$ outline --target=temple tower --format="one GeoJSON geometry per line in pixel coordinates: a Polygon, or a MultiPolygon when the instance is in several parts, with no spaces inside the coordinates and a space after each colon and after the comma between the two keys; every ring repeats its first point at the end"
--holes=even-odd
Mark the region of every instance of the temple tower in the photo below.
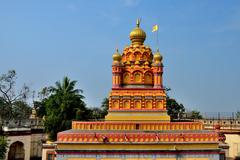
{"type": "Polygon", "coordinates": [[[166,121],[170,121],[170,117],[167,115],[166,108],[166,94],[162,82],[163,66],[162,61],[162,57],[158,49],[153,56],[151,48],[143,44],[146,38],[146,34],[140,27],[140,23],[138,19],[137,26],[131,31],[130,36],[131,44],[125,47],[121,55],[118,50],[113,54],[112,73],[112,89],[109,96],[109,112],[105,119],[106,121],[131,120],[143,120],[150,121],[155,120],[166,121]]]}
{"type": "Polygon", "coordinates": [[[219,146],[219,135],[217,132],[204,130],[202,122],[170,122],[170,118],[167,114],[166,107],[166,94],[163,85],[162,78],[163,70],[162,57],[158,49],[154,55],[149,47],[144,45],[144,40],[147,38],[145,33],[141,28],[138,20],[136,28],[131,31],[130,36],[131,44],[125,47],[121,54],[118,50],[113,54],[112,71],[112,89],[109,95],[109,109],[104,121],[72,121],[72,130],[68,130],[58,133],[56,151],[56,156],[58,160],[167,160],[215,160],[224,159],[224,151],[219,146]]]}

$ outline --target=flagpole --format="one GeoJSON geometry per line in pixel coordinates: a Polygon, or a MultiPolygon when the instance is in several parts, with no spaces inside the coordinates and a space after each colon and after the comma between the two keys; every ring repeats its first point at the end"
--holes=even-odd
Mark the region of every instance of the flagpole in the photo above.
{"type": "Polygon", "coordinates": [[[157,24],[153,26],[152,31],[153,32],[157,32],[153,34],[156,34],[156,45],[158,51],[159,44],[159,40],[158,33],[159,35],[158,31],[159,33],[158,29],[158,25],[157,24]]]}
{"type": "Polygon", "coordinates": [[[159,49],[159,41],[158,32],[159,34],[158,28],[156,33],[157,35],[156,34],[157,38],[157,49],[159,49]]]}

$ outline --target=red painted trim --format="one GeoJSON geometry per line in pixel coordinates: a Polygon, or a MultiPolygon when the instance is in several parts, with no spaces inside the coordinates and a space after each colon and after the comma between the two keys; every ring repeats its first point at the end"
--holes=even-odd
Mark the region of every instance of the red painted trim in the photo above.
{"type": "Polygon", "coordinates": [[[54,147],[42,147],[42,149],[55,149],[55,145],[54,147]]]}
{"type": "Polygon", "coordinates": [[[72,144],[76,143],[95,144],[100,144],[105,143],[102,141],[102,137],[113,138],[117,140],[111,141],[110,140],[110,144],[118,144],[131,143],[140,144],[138,143],[145,144],[154,144],[165,143],[169,144],[173,143],[177,143],[181,144],[186,143],[218,143],[218,139],[219,139],[218,133],[214,132],[206,133],[193,133],[189,132],[185,133],[156,133],[134,132],[129,132],[131,133],[123,132],[118,133],[114,132],[106,132],[108,133],[100,132],[95,132],[88,131],[84,132],[76,132],[72,133],[60,132],[57,137],[58,141],[57,143],[68,143],[72,144]],[[139,140],[141,137],[143,140],[141,143],[139,140]],[[205,140],[199,140],[199,138],[203,138],[205,140]],[[75,139],[76,137],[76,141],[73,141],[73,137],[75,139]],[[159,138],[164,139],[160,141],[159,142],[159,138]],[[205,138],[214,138],[212,139],[208,139],[208,140],[205,138]],[[187,141],[184,139],[188,138],[188,140],[187,141]],[[94,140],[94,142],[92,138],[96,139],[94,140]],[[91,138],[91,141],[88,140],[91,138]],[[87,140],[82,140],[82,139],[86,139],[87,140]],[[129,138],[131,139],[133,140],[129,140],[129,138]],[[121,141],[119,140],[122,139],[121,141]]]}
{"type": "Polygon", "coordinates": [[[149,136],[151,135],[155,136],[156,135],[169,135],[167,136],[176,135],[180,135],[184,136],[185,135],[189,136],[200,135],[205,135],[209,137],[209,136],[214,135],[218,135],[217,132],[198,133],[189,132],[185,132],[179,133],[181,132],[175,133],[177,132],[167,133],[145,133],[144,131],[142,132],[110,132],[112,131],[106,132],[102,132],[94,131],[96,132],[85,130],[85,132],[76,132],[78,133],[74,132],[59,132],[60,135],[72,135],[70,134],[77,135],[89,135],[89,133],[96,134],[113,135],[142,135],[146,136],[149,135],[149,136]]]}

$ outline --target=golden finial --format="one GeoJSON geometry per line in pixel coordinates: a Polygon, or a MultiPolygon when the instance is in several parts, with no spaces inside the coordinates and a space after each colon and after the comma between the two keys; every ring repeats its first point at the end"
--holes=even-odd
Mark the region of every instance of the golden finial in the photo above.
{"type": "Polygon", "coordinates": [[[116,48],[116,52],[114,53],[112,57],[115,62],[120,62],[121,60],[121,56],[118,51],[118,48],[116,48]]]}
{"type": "Polygon", "coordinates": [[[157,63],[161,62],[163,58],[159,51],[159,48],[157,48],[157,50],[155,54],[154,55],[154,61],[157,63]]]}
{"type": "Polygon", "coordinates": [[[136,25],[137,25],[130,33],[130,40],[131,40],[133,45],[142,45],[145,40],[146,36],[146,34],[140,27],[141,18],[140,20],[138,17],[137,21],[136,25]]]}
{"type": "Polygon", "coordinates": [[[140,27],[140,23],[141,19],[138,18],[136,24],[138,28],[140,27]]]}

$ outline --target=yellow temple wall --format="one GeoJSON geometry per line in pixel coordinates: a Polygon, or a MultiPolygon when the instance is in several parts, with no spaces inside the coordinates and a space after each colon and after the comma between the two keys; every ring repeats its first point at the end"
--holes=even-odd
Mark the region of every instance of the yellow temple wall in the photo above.
{"type": "Polygon", "coordinates": [[[155,150],[167,150],[171,151],[178,150],[195,150],[193,149],[199,150],[204,149],[202,150],[211,149],[213,150],[218,149],[218,144],[216,143],[193,143],[191,144],[130,144],[132,145],[124,144],[100,144],[102,145],[96,144],[58,144],[58,149],[61,150],[101,150],[105,151],[108,150],[112,150],[114,147],[114,150],[118,150],[122,151],[127,149],[128,150],[148,150],[146,151],[155,150]]]}
{"type": "Polygon", "coordinates": [[[151,112],[145,113],[135,111],[133,112],[128,112],[124,111],[122,112],[118,111],[120,112],[109,112],[107,116],[105,116],[105,120],[108,121],[161,121],[170,122],[170,116],[168,116],[166,112],[159,111],[155,112],[151,112]]]}
{"type": "Polygon", "coordinates": [[[134,90],[132,90],[125,88],[127,89],[121,90],[114,90],[110,93],[109,98],[109,108],[110,112],[112,110],[159,110],[166,111],[166,96],[164,91],[162,90],[147,90],[149,89],[142,90],[138,89],[134,90]]]}
{"type": "Polygon", "coordinates": [[[149,110],[151,109],[166,110],[166,104],[164,100],[157,100],[153,99],[149,100],[146,100],[142,98],[143,99],[132,100],[134,99],[119,99],[113,100],[111,101],[110,110],[113,109],[119,109],[121,108],[126,110],[131,109],[137,109],[137,110],[141,109],[145,109],[149,110]]]}
{"type": "Polygon", "coordinates": [[[204,128],[203,127],[202,123],[197,122],[187,123],[189,122],[183,123],[176,123],[178,122],[173,123],[165,122],[167,123],[161,122],[151,122],[130,122],[126,123],[122,122],[83,122],[73,121],[72,124],[72,128],[78,130],[147,130],[145,131],[150,130],[201,130],[204,128]]]}
{"type": "Polygon", "coordinates": [[[226,141],[225,142],[230,146],[229,151],[229,157],[231,158],[235,158],[236,156],[240,156],[240,135],[236,134],[225,134],[226,138],[226,141]]]}

